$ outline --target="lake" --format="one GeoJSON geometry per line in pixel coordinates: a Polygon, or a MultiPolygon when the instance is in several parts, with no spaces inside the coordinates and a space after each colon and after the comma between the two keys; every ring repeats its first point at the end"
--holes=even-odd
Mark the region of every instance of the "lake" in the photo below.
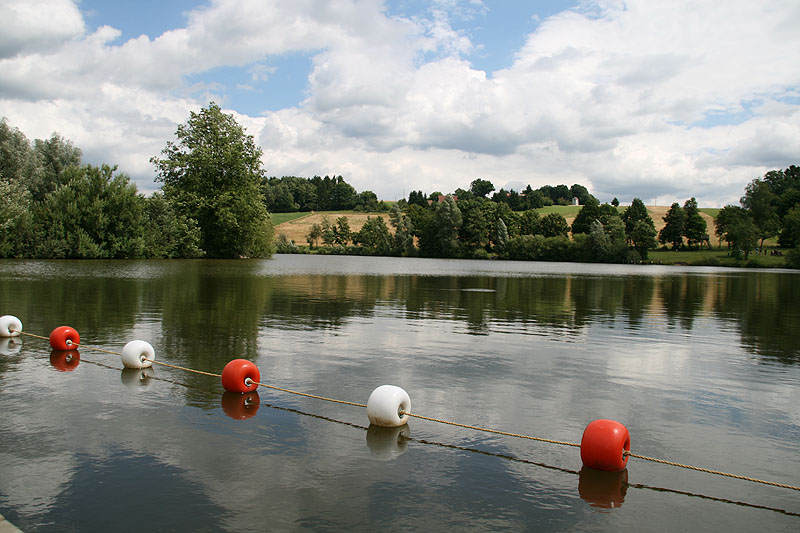
{"type": "Polygon", "coordinates": [[[220,379],[160,365],[146,370],[123,370],[120,358],[84,346],[119,352],[128,341],[141,338],[154,346],[158,361],[218,374],[230,359],[248,358],[260,368],[262,384],[363,404],[378,385],[393,384],[408,391],[415,414],[543,438],[579,443],[587,423],[605,417],[627,425],[634,453],[796,486],[800,484],[800,274],[790,271],[548,263],[280,255],[268,260],[209,261],[0,261],[0,314],[20,317],[25,332],[46,336],[57,326],[70,325],[82,335],[79,354],[52,353],[47,341],[27,336],[0,343],[0,514],[25,531],[98,531],[435,530],[636,531],[647,530],[736,531],[797,531],[800,526],[800,492],[631,458],[625,472],[606,474],[583,469],[577,448],[500,435],[412,418],[406,428],[370,428],[364,409],[263,388],[250,395],[224,394],[220,379]]]}

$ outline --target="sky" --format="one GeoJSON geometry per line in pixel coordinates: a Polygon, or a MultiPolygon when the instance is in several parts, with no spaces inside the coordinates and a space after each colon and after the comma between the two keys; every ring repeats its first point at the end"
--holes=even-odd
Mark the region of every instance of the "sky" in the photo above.
{"type": "Polygon", "coordinates": [[[341,175],[359,191],[372,190],[383,200],[397,200],[414,191],[451,193],[480,177],[507,189],[579,183],[604,203],[615,197],[625,205],[637,196],[650,205],[668,205],[695,197],[704,208],[737,203],[748,183],[768,171],[800,163],[800,2],[793,0],[669,0],[271,0],[114,0],[0,0],[0,116],[34,140],[57,132],[83,150],[84,162],[117,164],[146,195],[159,188],[150,158],[159,154],[190,115],[214,101],[241,124],[263,150],[264,169],[269,176],[341,175]]]}

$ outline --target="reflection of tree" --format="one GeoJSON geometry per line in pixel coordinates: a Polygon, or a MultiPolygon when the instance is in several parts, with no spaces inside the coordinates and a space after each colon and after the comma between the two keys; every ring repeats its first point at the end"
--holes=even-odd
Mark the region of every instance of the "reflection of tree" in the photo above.
{"type": "Polygon", "coordinates": [[[797,341],[797,332],[800,325],[800,281],[794,274],[749,273],[745,275],[734,275],[719,278],[720,287],[715,312],[722,318],[732,321],[740,331],[742,345],[748,350],[755,354],[777,360],[785,364],[800,364],[800,352],[797,341]]]}
{"type": "Polygon", "coordinates": [[[710,279],[716,279],[704,276],[684,274],[675,276],[667,276],[658,280],[659,302],[668,319],[671,326],[677,321],[683,329],[691,330],[695,319],[699,313],[703,309],[710,279]]]}

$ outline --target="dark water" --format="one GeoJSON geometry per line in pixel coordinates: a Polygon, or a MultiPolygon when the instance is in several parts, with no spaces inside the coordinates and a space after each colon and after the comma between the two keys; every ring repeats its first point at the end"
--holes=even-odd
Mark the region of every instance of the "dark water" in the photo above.
{"type": "MultiPolygon", "coordinates": [[[[634,453],[800,486],[800,276],[790,272],[339,257],[278,256],[270,261],[90,262],[0,261],[0,313],[19,316],[27,332],[44,335],[64,323],[79,330],[84,344],[116,351],[133,338],[151,342],[159,360],[219,374],[229,360],[245,356],[259,365],[263,383],[364,404],[373,388],[388,382],[409,391],[415,413],[535,436],[577,443],[590,420],[610,417],[628,426],[634,453]]],[[[263,389],[248,399],[224,394],[218,379],[161,366],[145,371],[123,371],[118,357],[82,349],[70,362],[39,339],[25,337],[0,343],[0,513],[25,531],[91,531],[442,530],[628,531],[651,530],[797,531],[800,526],[800,492],[631,459],[624,474],[600,476],[582,471],[578,449],[479,432],[415,419],[403,431],[369,429],[364,409],[263,389]]]]}

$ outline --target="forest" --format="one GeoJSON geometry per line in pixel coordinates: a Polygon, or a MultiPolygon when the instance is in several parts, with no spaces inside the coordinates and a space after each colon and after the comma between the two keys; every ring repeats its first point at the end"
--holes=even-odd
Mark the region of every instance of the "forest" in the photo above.
{"type": "MultiPolygon", "coordinates": [[[[273,253],[311,253],[626,263],[647,261],[648,251],[661,247],[690,250],[710,246],[708,231],[694,198],[672,205],[664,220],[665,226],[658,234],[643,202],[636,197],[623,209],[616,198],[609,204],[601,204],[582,184],[547,186],[516,191],[496,190],[490,180],[479,178],[451,193],[414,191],[397,202],[380,201],[372,190],[359,192],[342,177],[267,177],[261,165],[262,150],[234,119],[212,102],[177,128],[175,139],[167,142],[160,155],[151,158],[161,189],[148,197],[140,193],[127,175],[115,166],[84,164],[81,150],[55,132],[46,140],[28,138],[4,118],[0,123],[0,258],[215,258],[268,257],[273,253]],[[359,231],[351,231],[345,215],[312,227],[305,246],[275,235],[269,213],[308,212],[312,211],[357,211],[387,214],[368,218],[359,231]],[[571,226],[559,213],[539,214],[538,210],[549,205],[568,205],[575,202],[582,206],[571,226]]],[[[787,251],[787,265],[800,266],[797,250],[800,239],[800,167],[792,166],[784,170],[772,170],[748,184],[739,205],[724,206],[716,219],[716,235],[727,244],[732,257],[745,260],[771,240],[787,251]]]]}

